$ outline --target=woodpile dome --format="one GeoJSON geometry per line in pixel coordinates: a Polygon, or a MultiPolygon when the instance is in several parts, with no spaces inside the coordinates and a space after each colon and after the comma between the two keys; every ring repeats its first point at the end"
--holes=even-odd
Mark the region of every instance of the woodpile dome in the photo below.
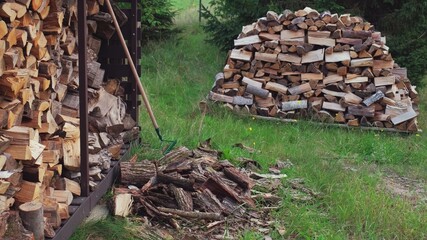
{"type": "Polygon", "coordinates": [[[369,127],[408,132],[415,132],[419,130],[417,122],[419,96],[415,88],[408,79],[406,69],[398,66],[395,62],[386,43],[386,38],[364,19],[346,14],[341,15],[322,12],[307,7],[302,10],[294,11],[286,10],[280,15],[272,11],[267,12],[266,16],[247,26],[243,26],[242,31],[234,43],[234,47],[229,54],[223,71],[215,76],[215,83],[209,95],[210,100],[221,102],[231,109],[268,117],[275,117],[288,119],[307,118],[317,121],[340,124],[357,127],[369,127]]]}

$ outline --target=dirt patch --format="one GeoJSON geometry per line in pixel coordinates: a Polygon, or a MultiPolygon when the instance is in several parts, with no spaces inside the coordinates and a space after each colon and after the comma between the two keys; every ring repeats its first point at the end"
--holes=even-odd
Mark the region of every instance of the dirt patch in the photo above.
{"type": "Polygon", "coordinates": [[[343,163],[343,170],[350,172],[357,172],[363,169],[371,174],[376,175],[379,171],[381,174],[381,180],[378,188],[387,192],[395,197],[398,197],[407,201],[411,203],[415,207],[423,204],[427,204],[427,183],[425,180],[409,178],[398,174],[392,170],[388,169],[381,169],[379,165],[373,164],[369,164],[361,166],[356,165],[348,162],[343,163]]]}
{"type": "Polygon", "coordinates": [[[384,185],[385,189],[394,196],[399,197],[410,202],[414,206],[427,203],[427,197],[426,182],[401,176],[391,171],[387,171],[382,178],[384,185]]]}

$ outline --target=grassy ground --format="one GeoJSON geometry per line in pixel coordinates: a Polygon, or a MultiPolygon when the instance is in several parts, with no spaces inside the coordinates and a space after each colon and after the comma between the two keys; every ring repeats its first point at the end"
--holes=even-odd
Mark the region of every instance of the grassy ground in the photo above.
{"type": "MultiPolygon", "coordinates": [[[[178,140],[178,144],[193,148],[201,140],[212,138],[215,147],[223,151],[225,158],[232,160],[240,156],[250,157],[258,161],[263,167],[267,167],[278,159],[289,159],[295,166],[285,172],[291,178],[304,178],[307,186],[322,193],[322,198],[311,204],[293,202],[285,184],[281,194],[284,200],[280,209],[275,213],[277,224],[285,226],[287,230],[286,237],[329,239],[344,239],[348,238],[361,239],[427,239],[427,209],[426,202],[415,205],[405,199],[394,196],[385,190],[384,177],[391,171],[401,175],[421,181],[425,191],[427,176],[427,134],[406,135],[322,127],[305,122],[294,124],[287,124],[255,120],[250,117],[239,117],[219,107],[211,106],[211,111],[205,116],[198,110],[198,102],[206,96],[213,82],[213,77],[223,66],[226,55],[204,41],[205,36],[197,21],[197,1],[175,0],[179,9],[194,8],[179,17],[179,24],[185,28],[179,42],[172,40],[151,44],[144,50],[142,62],[143,71],[142,82],[146,87],[165,138],[178,140]],[[242,143],[260,150],[253,155],[231,146],[236,143],[242,143]]],[[[87,239],[88,233],[99,232],[105,234],[99,239],[132,239],[122,235],[116,235],[112,222],[118,221],[120,227],[130,226],[125,220],[110,219],[100,223],[84,227],[74,235],[73,239],[87,239]]],[[[152,158],[160,155],[160,144],[143,109],[140,121],[143,129],[142,138],[150,147],[133,150],[143,158],[152,158]]],[[[427,129],[425,101],[423,103],[420,124],[423,129],[427,129]]],[[[253,232],[247,232],[242,235],[242,239],[258,239],[260,236],[253,232]]],[[[281,239],[277,233],[272,232],[273,239],[281,239]]],[[[423,90],[421,94],[426,96],[427,92],[423,90]]]]}

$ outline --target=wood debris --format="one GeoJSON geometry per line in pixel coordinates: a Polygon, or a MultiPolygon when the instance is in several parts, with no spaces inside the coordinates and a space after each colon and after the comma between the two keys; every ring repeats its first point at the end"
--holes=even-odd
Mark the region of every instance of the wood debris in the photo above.
{"type": "MultiPolygon", "coordinates": [[[[262,229],[273,227],[270,212],[276,206],[280,203],[281,199],[276,193],[280,183],[280,179],[286,175],[262,174],[253,174],[247,170],[238,168],[226,160],[220,160],[218,151],[211,149],[208,141],[193,151],[181,146],[158,161],[122,162],[121,167],[122,186],[115,189],[115,199],[124,199],[123,195],[128,194],[132,196],[133,206],[133,213],[137,213],[148,217],[153,225],[169,226],[176,230],[182,229],[191,231],[197,239],[213,239],[218,235],[223,234],[224,226],[230,226],[230,239],[237,236],[240,231],[248,229],[262,229]],[[264,188],[266,192],[253,190],[255,186],[259,188],[264,188]],[[259,207],[256,202],[271,208],[264,209],[259,207]],[[269,184],[276,185],[275,191],[268,187],[269,184]],[[138,188],[128,187],[129,185],[138,186],[138,188]],[[251,178],[252,174],[257,178],[251,178]]],[[[130,203],[122,201],[115,201],[115,209],[122,209],[130,203]]]]}

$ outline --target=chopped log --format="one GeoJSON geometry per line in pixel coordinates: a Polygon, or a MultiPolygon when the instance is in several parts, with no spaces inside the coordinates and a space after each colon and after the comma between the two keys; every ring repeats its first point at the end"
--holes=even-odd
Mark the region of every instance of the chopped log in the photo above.
{"type": "Polygon", "coordinates": [[[323,37],[314,37],[308,36],[308,43],[310,44],[323,46],[330,47],[334,47],[336,44],[335,39],[323,37]]]}
{"type": "Polygon", "coordinates": [[[308,105],[307,100],[300,100],[296,101],[282,102],[282,106],[281,106],[283,111],[286,111],[298,109],[304,109],[308,108],[308,105]]]}
{"type": "Polygon", "coordinates": [[[50,238],[54,238],[56,234],[55,230],[54,229],[50,223],[49,224],[45,218],[43,224],[44,229],[44,233],[45,237],[50,238]]]}
{"type": "Polygon", "coordinates": [[[258,35],[254,35],[250,36],[234,40],[234,46],[236,47],[240,46],[244,46],[252,44],[259,43],[262,41],[259,37],[258,35]]]}
{"type": "Polygon", "coordinates": [[[59,206],[55,198],[46,196],[44,196],[43,201],[43,215],[47,220],[47,221],[54,229],[58,229],[60,227],[61,223],[61,219],[59,213],[59,206]]]}
{"type": "Polygon", "coordinates": [[[283,54],[282,53],[278,54],[278,57],[277,57],[279,61],[286,62],[294,63],[298,64],[301,63],[302,59],[302,58],[295,54],[283,54]]]}
{"type": "Polygon", "coordinates": [[[61,219],[64,220],[68,219],[70,217],[68,208],[68,204],[62,203],[58,203],[58,211],[61,219]]]}
{"type": "Polygon", "coordinates": [[[228,103],[233,103],[233,97],[228,96],[216,93],[215,93],[211,91],[209,94],[209,99],[213,101],[216,101],[228,103]]]}
{"type": "Polygon", "coordinates": [[[357,116],[374,117],[375,113],[375,108],[371,107],[355,106],[349,106],[348,109],[348,113],[357,116]]]}
{"type": "Polygon", "coordinates": [[[362,39],[358,39],[348,38],[340,37],[342,38],[336,39],[337,44],[338,43],[352,45],[359,45],[363,43],[362,39]]]}
{"type": "Polygon", "coordinates": [[[248,98],[239,96],[235,96],[234,98],[233,96],[233,104],[238,105],[252,105],[253,103],[253,98],[248,98]]]}
{"type": "Polygon", "coordinates": [[[73,199],[73,195],[70,191],[66,190],[54,190],[53,193],[53,197],[55,197],[56,198],[58,203],[63,203],[67,205],[70,205],[73,199]]]}
{"type": "Polygon", "coordinates": [[[20,191],[16,193],[15,198],[18,202],[24,203],[26,202],[30,202],[39,198],[40,196],[41,184],[39,183],[35,183],[26,181],[22,181],[21,185],[21,189],[20,191]]]}
{"type": "Polygon", "coordinates": [[[140,187],[149,181],[151,177],[155,174],[155,167],[154,163],[146,161],[142,161],[142,162],[133,163],[127,162],[122,162],[121,165],[121,181],[123,184],[130,185],[134,185],[138,187],[140,187]]]}
{"type": "Polygon", "coordinates": [[[346,111],[346,108],[342,107],[341,105],[337,103],[327,102],[323,102],[322,108],[325,109],[334,111],[338,112],[342,112],[346,111]]]}
{"type": "Polygon", "coordinates": [[[13,22],[17,16],[17,12],[16,11],[12,9],[12,3],[7,2],[3,2],[5,3],[0,4],[0,16],[8,19],[10,21],[8,22],[13,22]]]}
{"type": "Polygon", "coordinates": [[[59,178],[55,183],[55,189],[58,190],[67,190],[71,192],[71,193],[75,195],[80,196],[81,193],[80,184],[74,181],[67,178],[59,178]]]}
{"type": "Polygon", "coordinates": [[[374,78],[374,82],[376,87],[380,86],[384,86],[391,85],[395,84],[396,80],[396,77],[393,75],[385,77],[376,77],[374,78]]]}
{"type": "Polygon", "coordinates": [[[351,66],[354,67],[369,67],[373,66],[374,62],[373,64],[373,59],[371,58],[364,58],[362,59],[355,59],[351,60],[351,66]]]}
{"type": "Polygon", "coordinates": [[[269,95],[270,94],[269,91],[255,86],[253,85],[247,85],[246,88],[246,92],[260,97],[263,98],[267,98],[269,95]]]}
{"type": "Polygon", "coordinates": [[[22,220],[23,226],[27,229],[34,233],[34,236],[36,240],[44,240],[44,230],[43,209],[42,204],[41,202],[37,202],[31,201],[33,202],[27,202],[19,206],[19,214],[22,220]]]}
{"type": "Polygon", "coordinates": [[[246,51],[245,51],[242,49],[233,49],[230,55],[230,58],[236,60],[247,61],[247,62],[252,60],[252,52],[246,51]]]}
{"type": "Polygon", "coordinates": [[[272,63],[276,63],[277,59],[277,54],[273,54],[265,53],[256,52],[255,55],[255,59],[261,61],[269,62],[272,63]]]}
{"type": "Polygon", "coordinates": [[[285,86],[279,83],[272,82],[268,82],[267,84],[266,82],[265,89],[272,91],[274,91],[279,93],[286,94],[288,90],[289,89],[285,86]]]}
{"type": "Polygon", "coordinates": [[[324,60],[324,48],[316,50],[315,51],[311,51],[302,56],[302,59],[301,63],[308,63],[322,61],[324,60]]]}
{"type": "Polygon", "coordinates": [[[118,194],[114,196],[114,215],[117,216],[127,217],[130,213],[131,214],[132,205],[133,203],[132,194],[126,193],[122,193],[124,194],[118,194]]]}
{"type": "Polygon", "coordinates": [[[369,81],[368,77],[356,77],[354,78],[347,78],[345,79],[345,83],[349,84],[356,83],[364,83],[369,81]]]}
{"type": "Polygon", "coordinates": [[[418,115],[412,108],[410,110],[404,113],[399,115],[392,118],[391,119],[392,123],[395,125],[397,125],[404,122],[414,118],[418,115]]]}
{"type": "Polygon", "coordinates": [[[376,93],[363,101],[363,103],[367,106],[369,106],[385,97],[384,93],[380,91],[377,91],[376,93]]]}
{"type": "Polygon", "coordinates": [[[345,103],[352,104],[360,104],[363,100],[363,99],[356,95],[352,93],[347,93],[344,97],[344,99],[345,103]]]}
{"type": "Polygon", "coordinates": [[[335,62],[350,61],[350,52],[348,51],[344,51],[340,52],[335,52],[331,54],[326,54],[325,57],[325,62],[335,62]]]}
{"type": "Polygon", "coordinates": [[[307,83],[291,88],[288,89],[288,90],[291,95],[298,95],[302,93],[307,92],[311,90],[312,90],[312,89],[309,83],[307,83]]]}

